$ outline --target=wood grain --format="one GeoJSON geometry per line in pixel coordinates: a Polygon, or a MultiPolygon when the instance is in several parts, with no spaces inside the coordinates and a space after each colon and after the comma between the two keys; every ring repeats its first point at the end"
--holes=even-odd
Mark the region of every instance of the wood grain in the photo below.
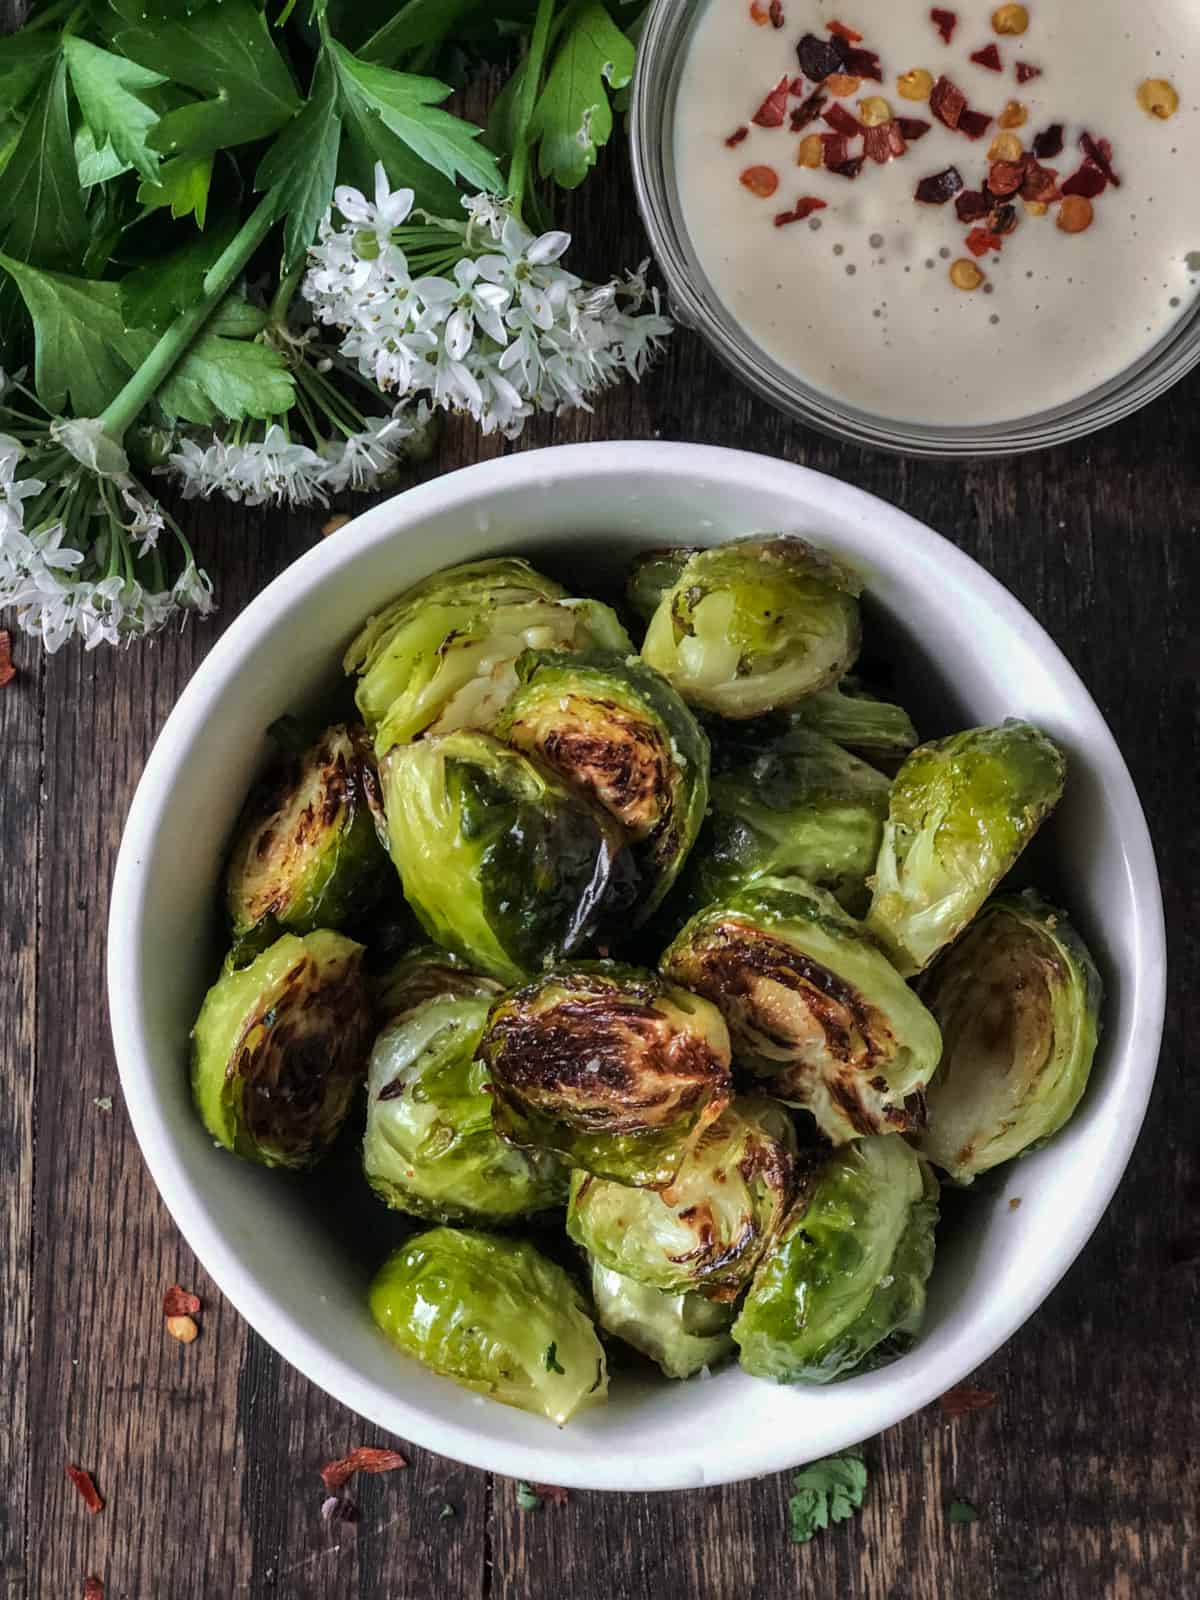
{"type": "MultiPolygon", "coordinates": [[[[1144,797],[1163,866],[1174,980],[1159,1083],[1130,1172],[1096,1236],[1044,1308],[978,1376],[999,1394],[998,1406],[951,1423],[925,1412],[866,1446],[873,1477],[863,1516],[799,1549],[786,1541],[786,1476],[685,1495],[571,1495],[567,1506],[520,1511],[513,1485],[404,1446],[410,1470],[360,1483],[358,1526],[322,1522],[319,1466],[376,1434],[285,1365],[227,1307],[180,1240],[145,1173],[119,1099],[103,994],[103,949],[109,880],[124,816],[151,742],[183,685],[236,610],[317,536],[317,517],[281,518],[218,505],[186,508],[202,558],[220,574],[223,611],[215,622],[128,652],[39,658],[19,647],[20,677],[0,693],[0,849],[0,1022],[5,1082],[0,1101],[0,1571],[11,1599],[78,1595],[89,1571],[105,1579],[109,1600],[254,1596],[372,1600],[699,1597],[855,1595],[856,1600],[1179,1599],[1200,1592],[1200,1394],[1195,1375],[1200,1229],[1200,1099],[1194,1091],[1197,838],[1197,521],[1200,504],[1200,377],[1118,430],[1066,450],[997,463],[918,463],[849,448],[796,428],[747,395],[691,337],[681,333],[645,384],[612,391],[593,413],[531,426],[520,446],[615,437],[692,439],[753,449],[825,470],[897,502],[975,555],[1026,603],[1073,660],[1115,730],[1144,797]],[[176,1279],[203,1296],[202,1338],[185,1349],[162,1333],[160,1295],[176,1279]],[[92,1469],[107,1507],[90,1517],[64,1476],[68,1458],[92,1469]],[[981,1510],[974,1526],[948,1525],[947,1502],[962,1495],[981,1510]]],[[[616,159],[564,209],[592,271],[641,255],[626,173],[616,159]]],[[[430,470],[444,470],[514,448],[451,423],[430,470]]]]}

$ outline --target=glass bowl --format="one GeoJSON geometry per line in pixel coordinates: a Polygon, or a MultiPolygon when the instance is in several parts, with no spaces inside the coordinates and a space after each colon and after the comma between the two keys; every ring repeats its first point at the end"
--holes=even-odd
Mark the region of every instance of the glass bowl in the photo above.
{"type": "Polygon", "coordinates": [[[681,324],[697,331],[740,380],[787,414],[830,435],[864,445],[917,456],[955,458],[1022,453],[1066,443],[1117,422],[1157,398],[1200,363],[1200,297],[1163,338],[1120,374],[1066,403],[1013,420],[961,425],[908,422],[863,411],[808,383],[780,365],[739,324],[719,298],[697,258],[683,220],[674,159],[675,102],[693,28],[707,0],[654,0],[639,45],[630,122],[633,172],[639,207],[655,259],[667,283],[672,313],[681,324]]]}

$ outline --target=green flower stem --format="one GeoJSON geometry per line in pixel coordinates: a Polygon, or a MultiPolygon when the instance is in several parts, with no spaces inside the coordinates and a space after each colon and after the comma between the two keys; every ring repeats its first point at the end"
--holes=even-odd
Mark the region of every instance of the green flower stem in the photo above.
{"type": "Polygon", "coordinates": [[[272,190],[264,197],[205,276],[199,300],[164,333],[146,359],[102,414],[100,420],[111,439],[120,442],[128,428],[165,381],[229,290],[240,272],[276,222],[278,205],[277,191],[272,190]]]}
{"type": "Polygon", "coordinates": [[[292,300],[306,269],[303,262],[282,279],[269,307],[268,316],[271,323],[285,325],[288,311],[292,300]]]}
{"type": "Polygon", "coordinates": [[[514,112],[515,142],[509,173],[508,193],[515,213],[519,216],[528,181],[531,151],[530,126],[540,87],[548,49],[551,23],[557,0],[539,0],[518,98],[514,112]]]}

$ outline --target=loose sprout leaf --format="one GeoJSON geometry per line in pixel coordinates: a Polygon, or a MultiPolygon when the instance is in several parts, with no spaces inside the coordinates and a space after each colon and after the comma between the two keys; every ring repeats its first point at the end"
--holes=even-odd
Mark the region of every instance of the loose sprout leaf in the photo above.
{"type": "Polygon", "coordinates": [[[223,0],[219,6],[211,6],[173,21],[150,23],[123,30],[116,37],[117,47],[134,61],[209,98],[166,112],[155,129],[150,143],[164,155],[197,157],[271,135],[296,113],[300,104],[288,67],[276,47],[266,17],[251,0],[223,0]]]}
{"type": "Polygon", "coordinates": [[[794,1493],[789,1502],[789,1532],[792,1543],[806,1543],[819,1531],[834,1523],[846,1520],[862,1505],[868,1480],[868,1471],[859,1450],[854,1450],[812,1463],[796,1474],[792,1481],[794,1493]]]}
{"type": "Polygon", "coordinates": [[[181,156],[165,162],[160,166],[157,184],[141,183],[138,189],[138,201],[150,210],[169,206],[174,220],[194,214],[198,228],[203,229],[205,225],[213,162],[210,154],[196,157],[181,156]]]}
{"type": "Polygon", "coordinates": [[[65,269],[81,262],[91,234],[82,199],[69,120],[65,62],[59,59],[41,85],[6,168],[7,181],[0,188],[0,252],[19,261],[65,269]]]}
{"type": "Polygon", "coordinates": [[[600,0],[592,0],[572,15],[564,38],[560,41],[534,113],[528,137],[539,146],[539,173],[570,189],[581,184],[596,161],[598,147],[607,143],[614,126],[608,91],[621,89],[631,81],[635,62],[635,47],[613,21],[600,0]]]}
{"type": "Polygon", "coordinates": [[[669,1379],[683,1380],[706,1368],[716,1367],[736,1351],[729,1331],[734,1315],[733,1307],[691,1292],[672,1295],[647,1286],[591,1260],[593,1301],[600,1326],[655,1362],[669,1379]]]}
{"type": "Polygon", "coordinates": [[[283,268],[287,272],[300,263],[331,203],[336,177],[341,134],[336,76],[326,51],[322,50],[313,73],[309,97],[300,113],[280,133],[258,168],[254,184],[259,191],[277,189],[281,214],[285,217],[283,268]]]}
{"type": "Polygon", "coordinates": [[[84,120],[99,146],[109,144],[118,158],[136,168],[146,181],[157,182],[160,157],[147,141],[160,115],[141,95],[167,81],[163,75],[97,46],[74,34],[64,39],[64,54],[71,80],[84,120]]]}

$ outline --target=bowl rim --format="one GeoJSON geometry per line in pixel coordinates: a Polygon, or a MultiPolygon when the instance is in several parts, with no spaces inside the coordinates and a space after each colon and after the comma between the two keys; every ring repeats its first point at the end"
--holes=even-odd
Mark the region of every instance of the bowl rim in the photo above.
{"type": "MultiPolygon", "coordinates": [[[[786,494],[813,490],[831,510],[870,520],[883,505],[895,532],[969,584],[1005,625],[1036,646],[1074,703],[1095,714],[1097,744],[1103,748],[1114,804],[1125,820],[1118,838],[1135,905],[1134,955],[1129,976],[1133,1047],[1124,1056],[1123,1116],[1108,1144],[1103,1170],[1025,1286],[958,1363],[909,1374],[877,1407],[869,1437],[925,1407],[993,1354],[1037,1310],[1093,1234],[1129,1162],[1153,1087],[1165,1011],[1165,932],[1161,894],[1150,835],[1133,782],[1107,723],[1071,664],[1023,605],[975,560],[932,529],[864,490],[797,464],[742,450],[684,443],[609,441],[543,448],[469,465],[420,484],[369,509],[286,568],[236,616],[192,675],[158,735],[138,784],[123,832],[112,888],[107,941],[108,998],[116,1061],[131,1124],[154,1183],[185,1240],[226,1297],[257,1333],[312,1382],[372,1423],[409,1441],[469,1465],[511,1477],[588,1489],[624,1490],[631,1486],[629,1457],[619,1446],[565,1457],[552,1449],[483,1437],[463,1423],[432,1418],[419,1404],[366,1378],[286,1312],[245,1268],[208,1209],[203,1190],[185,1169],[154,1086],[155,1071],[139,1007],[139,948],[149,884],[142,863],[168,805],[175,771],[207,723],[212,705],[254,654],[260,630],[369,549],[402,537],[433,514],[466,507],[524,482],[627,475],[632,467],[658,479],[711,477],[786,494]]],[[[699,1442],[665,1443],[650,1482],[635,1486],[665,1490],[723,1483],[785,1469],[806,1458],[803,1442],[772,1437],[726,1441],[717,1459],[698,1468],[699,1442]]]]}

